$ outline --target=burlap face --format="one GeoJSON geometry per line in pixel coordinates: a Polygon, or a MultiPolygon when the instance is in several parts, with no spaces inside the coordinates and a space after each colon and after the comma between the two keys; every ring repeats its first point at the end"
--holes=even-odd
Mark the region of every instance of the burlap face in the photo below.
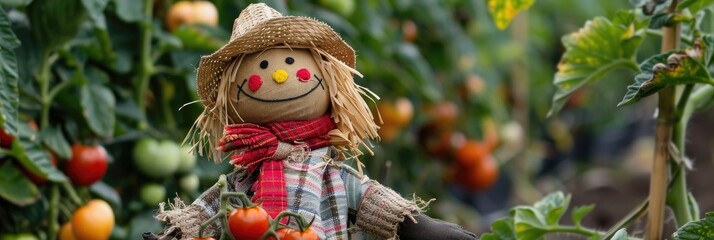
{"type": "Polygon", "coordinates": [[[310,51],[306,49],[273,48],[262,52],[245,55],[235,74],[229,74],[234,78],[231,84],[228,99],[236,111],[229,110],[231,119],[237,123],[243,122],[261,124],[282,121],[315,119],[325,114],[328,110],[330,101],[326,81],[310,51]]]}

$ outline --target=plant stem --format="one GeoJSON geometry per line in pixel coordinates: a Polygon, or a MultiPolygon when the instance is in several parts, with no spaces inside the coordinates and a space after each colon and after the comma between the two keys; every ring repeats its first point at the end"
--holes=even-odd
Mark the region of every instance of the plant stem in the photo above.
{"type": "Polygon", "coordinates": [[[69,181],[66,181],[62,183],[61,182],[62,186],[67,193],[69,197],[73,202],[75,204],[78,206],[82,206],[83,204],[83,202],[75,190],[72,186],[69,181]]]}
{"type": "Polygon", "coordinates": [[[144,0],[144,20],[140,23],[141,27],[140,37],[141,41],[140,50],[139,72],[137,76],[135,100],[140,110],[140,114],[141,118],[137,126],[139,130],[144,130],[149,127],[146,115],[145,102],[145,96],[148,89],[150,78],[154,71],[151,56],[151,38],[152,22],[153,0],[144,0]]]}
{"type": "Polygon", "coordinates": [[[552,233],[554,232],[573,233],[588,236],[588,237],[599,236],[603,234],[598,232],[597,231],[581,227],[571,226],[556,226],[551,229],[548,231],[552,233]]]}
{"type": "Polygon", "coordinates": [[[51,76],[50,71],[52,64],[57,60],[57,54],[51,54],[47,49],[42,55],[38,74],[37,72],[36,78],[39,84],[40,88],[41,111],[41,120],[40,124],[41,129],[45,129],[49,124],[49,111],[51,104],[52,98],[48,95],[50,80],[51,76]]]}
{"type": "MultiPolygon", "coordinates": [[[[688,194],[686,186],[686,168],[682,162],[680,167],[671,171],[678,171],[674,177],[672,186],[668,195],[668,204],[673,210],[676,222],[675,223],[677,227],[679,227],[686,223],[694,220],[689,207],[688,194]]],[[[685,87],[678,102],[675,114],[676,120],[676,124],[673,131],[673,141],[679,152],[679,159],[685,159],[685,150],[686,128],[691,114],[685,114],[690,95],[694,86],[692,83],[685,86],[685,87]]]]}
{"type": "Polygon", "coordinates": [[[59,199],[59,188],[57,184],[53,183],[51,187],[50,198],[48,218],[48,225],[49,223],[48,232],[48,240],[56,240],[59,230],[58,218],[58,214],[59,206],[58,207],[59,199]]]}
{"type": "MultiPolygon", "coordinates": [[[[673,120],[676,89],[675,87],[667,87],[659,91],[658,96],[658,111],[655,141],[655,152],[651,177],[650,182],[650,187],[647,230],[646,234],[646,238],[655,240],[662,239],[665,202],[667,190],[669,157],[669,147],[672,137],[673,120]]],[[[677,48],[679,43],[679,23],[672,26],[664,27],[661,51],[667,52],[677,48]]],[[[667,12],[674,13],[678,4],[678,0],[673,0],[667,12]]]]}

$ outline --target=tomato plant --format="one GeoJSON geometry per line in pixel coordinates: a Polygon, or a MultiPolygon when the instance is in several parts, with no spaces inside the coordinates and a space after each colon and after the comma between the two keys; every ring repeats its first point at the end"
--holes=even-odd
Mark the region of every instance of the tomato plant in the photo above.
{"type": "Polygon", "coordinates": [[[106,151],[101,145],[93,146],[76,144],[72,146],[72,157],[66,163],[64,168],[66,173],[72,181],[74,183],[81,186],[87,186],[92,184],[101,179],[107,171],[108,163],[108,156],[106,151]]]}
{"type": "Polygon", "coordinates": [[[95,199],[90,201],[85,205],[77,209],[72,216],[71,221],[71,227],[73,235],[79,240],[105,240],[109,238],[115,223],[114,213],[109,204],[102,200],[95,199]]]}
{"type": "Polygon", "coordinates": [[[270,217],[266,211],[261,207],[256,205],[251,207],[241,207],[237,208],[230,213],[228,217],[228,226],[233,236],[237,239],[255,240],[260,239],[270,226],[270,217]]]}

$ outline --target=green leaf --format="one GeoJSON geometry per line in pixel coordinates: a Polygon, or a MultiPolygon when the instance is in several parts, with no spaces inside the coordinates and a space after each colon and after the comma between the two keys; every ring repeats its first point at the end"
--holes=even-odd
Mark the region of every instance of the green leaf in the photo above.
{"type": "Polygon", "coordinates": [[[697,12],[702,9],[709,7],[713,2],[714,4],[714,0],[683,0],[677,7],[677,11],[681,11],[685,9],[687,9],[693,14],[697,12]]]}
{"type": "Polygon", "coordinates": [[[15,52],[13,50],[21,45],[15,34],[11,29],[10,22],[5,11],[0,7],[0,127],[7,133],[11,135],[16,135],[17,131],[17,119],[19,99],[18,96],[18,72],[15,52]]]}
{"type": "Polygon", "coordinates": [[[658,13],[653,16],[652,17],[648,27],[651,29],[658,29],[663,27],[667,25],[668,21],[669,22],[673,15],[672,13],[664,12],[660,13],[658,13]]]}
{"type": "Polygon", "coordinates": [[[714,239],[714,212],[709,212],[705,214],[705,218],[687,223],[680,227],[673,235],[674,240],[691,240],[710,239],[714,239]]]}
{"type": "Polygon", "coordinates": [[[40,135],[43,143],[54,153],[60,158],[65,159],[71,159],[71,149],[69,144],[59,128],[53,126],[49,126],[41,130],[40,135]]]}
{"type": "Polygon", "coordinates": [[[513,210],[514,227],[517,239],[532,239],[534,240],[543,239],[543,235],[544,235],[548,232],[549,228],[545,222],[545,217],[540,214],[537,210],[531,207],[517,207],[513,210]]]}
{"type": "Polygon", "coordinates": [[[105,137],[111,136],[113,133],[115,121],[115,98],[112,92],[106,87],[96,84],[88,84],[81,87],[80,92],[82,111],[83,115],[87,121],[90,128],[93,132],[100,136],[105,137]]]}
{"type": "Polygon", "coordinates": [[[550,194],[534,204],[534,207],[538,210],[541,215],[545,216],[545,224],[549,226],[553,226],[557,224],[563,214],[567,209],[569,205],[570,199],[570,195],[566,196],[561,192],[559,191],[550,194]]]}
{"type": "Polygon", "coordinates": [[[629,239],[628,236],[626,229],[623,228],[623,229],[618,230],[613,236],[610,240],[627,240],[629,239]]]}
{"type": "MultiPolygon", "coordinates": [[[[565,36],[562,40],[566,50],[561,59],[553,82],[558,88],[553,98],[551,108],[547,116],[551,116],[560,111],[570,95],[576,90],[589,83],[594,82],[602,78],[608,73],[618,68],[625,67],[635,70],[637,68],[634,59],[636,51],[642,42],[644,37],[635,33],[634,23],[635,17],[629,18],[630,24],[614,23],[603,17],[598,17],[585,24],[579,31],[565,36]]],[[[628,20],[621,15],[618,20],[628,20]]]]}
{"type": "Polygon", "coordinates": [[[201,50],[213,52],[223,46],[226,42],[227,38],[220,38],[215,27],[204,25],[198,24],[196,25],[187,26],[185,25],[180,27],[176,29],[173,33],[174,36],[178,38],[181,42],[184,48],[189,49],[201,50]]]}
{"type": "Polygon", "coordinates": [[[52,164],[49,156],[46,150],[41,147],[38,143],[38,134],[34,131],[24,124],[20,124],[19,134],[15,141],[13,141],[11,152],[14,157],[29,171],[39,176],[44,177],[53,182],[62,182],[67,181],[67,177],[52,164]]]}
{"type": "Polygon", "coordinates": [[[118,207],[121,206],[121,199],[117,191],[112,187],[101,181],[98,181],[90,186],[89,190],[98,197],[103,199],[113,206],[113,208],[116,212],[120,212],[119,211],[118,207]]]}
{"type": "Polygon", "coordinates": [[[519,11],[527,10],[536,0],[489,0],[488,4],[491,15],[498,28],[502,30],[506,28],[512,19],[517,15],[519,11]]]}
{"type": "Polygon", "coordinates": [[[33,36],[37,43],[43,47],[43,51],[49,51],[68,42],[76,36],[85,21],[87,13],[79,0],[65,0],[61,1],[51,0],[34,0],[26,7],[27,16],[30,21],[33,36]]]}
{"type": "Polygon", "coordinates": [[[572,217],[573,221],[576,226],[580,226],[581,224],[581,220],[587,215],[594,210],[595,205],[591,203],[591,205],[580,206],[575,208],[572,212],[572,217]]]}
{"type": "Polygon", "coordinates": [[[640,66],[641,72],[635,76],[635,83],[627,87],[627,92],[618,106],[629,105],[637,102],[643,98],[653,94],[666,87],[672,85],[682,84],[703,83],[714,84],[714,80],[712,80],[707,70],[701,63],[684,53],[663,53],[652,57],[644,61],[640,66]]]}
{"type": "Polygon", "coordinates": [[[481,236],[481,240],[516,240],[515,231],[513,225],[513,219],[509,217],[505,218],[502,218],[495,221],[491,224],[491,233],[488,233],[481,236]]]}
{"type": "Polygon", "coordinates": [[[18,7],[26,6],[32,2],[32,0],[0,0],[0,5],[4,5],[18,7]]]}
{"type": "Polygon", "coordinates": [[[115,7],[118,17],[122,20],[126,22],[135,22],[139,21],[143,19],[143,0],[114,0],[115,7]]]}
{"type": "Polygon", "coordinates": [[[110,0],[81,0],[82,4],[87,12],[89,13],[89,16],[93,23],[96,28],[102,29],[107,29],[106,20],[103,12],[109,1],[110,0]]]}
{"type": "Polygon", "coordinates": [[[26,206],[31,204],[38,200],[40,196],[39,192],[36,186],[26,177],[23,174],[18,168],[13,165],[11,161],[5,161],[0,167],[0,197],[1,197],[16,205],[22,206],[26,206]]]}

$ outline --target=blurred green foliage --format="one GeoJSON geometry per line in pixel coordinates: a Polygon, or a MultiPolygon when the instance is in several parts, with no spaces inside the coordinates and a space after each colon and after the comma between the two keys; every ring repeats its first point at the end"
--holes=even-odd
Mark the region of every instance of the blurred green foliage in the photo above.
{"type": "MultiPolygon", "coordinates": [[[[166,29],[165,16],[175,0],[73,0],[69,2],[44,0],[0,0],[0,122],[8,133],[20,139],[16,150],[0,152],[2,175],[0,193],[10,184],[29,185],[27,191],[37,190],[30,202],[16,201],[1,194],[0,215],[9,216],[0,220],[0,232],[34,232],[41,237],[47,226],[49,185],[36,186],[26,179],[17,181],[19,164],[59,185],[67,180],[60,170],[70,156],[69,146],[78,143],[103,145],[111,155],[109,170],[102,181],[88,188],[77,188],[82,198],[99,197],[111,203],[117,217],[113,239],[134,239],[142,232],[160,229],[159,223],[150,218],[157,206],[144,204],[140,199],[141,185],[159,184],[165,187],[168,199],[176,195],[189,202],[231,168],[227,163],[215,164],[201,156],[193,169],[166,177],[154,178],[141,173],[134,164],[133,150],[137,140],[146,137],[180,143],[202,109],[196,95],[195,72],[200,56],[210,54],[227,41],[235,18],[251,1],[212,0],[219,11],[219,26],[199,25],[183,26],[172,32],[166,29]],[[195,176],[201,180],[199,189],[181,190],[179,179],[195,176]],[[43,148],[60,157],[59,168],[52,167],[43,148]],[[39,132],[26,127],[31,122],[39,123],[39,132]],[[58,3],[57,9],[42,2],[58,3]],[[32,203],[21,207],[9,203],[32,203]]],[[[571,1],[539,0],[527,11],[516,17],[505,30],[499,30],[492,19],[487,1],[436,0],[319,0],[263,1],[285,15],[311,16],[332,26],[357,52],[357,69],[366,77],[355,80],[383,97],[382,102],[391,103],[400,98],[407,98],[414,108],[413,120],[399,128],[395,137],[375,144],[375,156],[363,156],[369,175],[405,194],[413,192],[424,199],[437,198],[439,203],[429,213],[461,224],[476,231],[489,225],[478,222],[479,214],[505,209],[510,188],[508,179],[514,176],[533,176],[537,169],[513,169],[511,159],[527,150],[527,143],[549,134],[545,128],[553,122],[545,118],[555,89],[551,83],[563,49],[559,37],[576,30],[592,15],[613,16],[617,9],[629,7],[626,1],[571,1]],[[465,139],[481,141],[486,131],[483,121],[492,119],[501,136],[501,147],[492,153],[499,162],[501,178],[490,192],[499,197],[502,205],[489,209],[479,208],[471,197],[483,192],[462,189],[453,177],[453,153],[465,139]],[[445,123],[438,106],[456,106],[455,121],[445,123]],[[525,133],[507,134],[506,126],[515,126],[525,133]],[[454,188],[468,197],[449,194],[454,188]]],[[[621,78],[590,86],[582,90],[598,92],[597,104],[565,104],[564,113],[584,110],[601,113],[586,118],[593,126],[619,124],[612,108],[620,100],[629,82],[621,78]],[[603,89],[623,89],[619,91],[599,91],[603,89]]],[[[74,206],[62,194],[59,222],[66,222],[74,206]]],[[[657,51],[656,43],[643,43],[641,54],[657,51]]],[[[538,166],[541,154],[527,157],[532,166],[538,166]]]]}

